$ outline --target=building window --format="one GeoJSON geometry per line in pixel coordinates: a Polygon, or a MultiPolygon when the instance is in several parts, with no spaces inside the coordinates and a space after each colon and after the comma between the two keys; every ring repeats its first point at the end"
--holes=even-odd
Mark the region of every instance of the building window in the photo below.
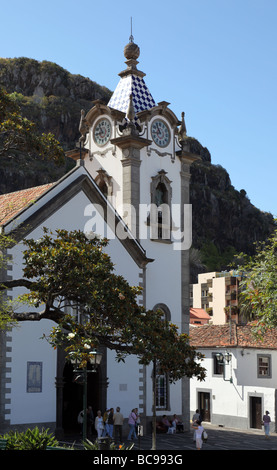
{"type": "Polygon", "coordinates": [[[151,230],[151,240],[167,241],[167,242],[171,240],[171,204],[172,194],[171,181],[167,178],[166,173],[163,169],[154,177],[152,177],[151,190],[151,210],[147,222],[150,226],[151,230]]]}
{"type": "Polygon", "coordinates": [[[165,321],[170,321],[171,319],[171,313],[169,309],[166,304],[162,303],[158,303],[153,307],[153,311],[160,311],[162,314],[162,319],[167,320],[165,321]]]}
{"type": "MultiPolygon", "coordinates": [[[[169,395],[169,383],[168,374],[161,372],[157,363],[156,372],[156,409],[169,409],[169,402],[170,404],[169,395]]],[[[159,303],[154,306],[153,310],[158,311],[162,313],[162,318],[166,321],[171,321],[171,313],[168,307],[164,303],[159,303]]]]}
{"type": "Polygon", "coordinates": [[[104,194],[105,197],[107,197],[108,193],[108,188],[106,183],[104,182],[106,181],[100,181],[98,186],[103,194],[104,194]]]}
{"type": "Polygon", "coordinates": [[[258,369],[258,378],[270,378],[271,376],[271,356],[269,355],[257,355],[258,369]]]}
{"type": "Polygon", "coordinates": [[[95,182],[98,186],[101,191],[105,196],[106,198],[111,199],[113,194],[113,185],[112,178],[107,174],[105,170],[101,169],[97,171],[98,174],[95,179],[95,182]]]}
{"type": "Polygon", "coordinates": [[[223,375],[223,369],[224,365],[221,363],[220,363],[218,358],[216,354],[217,353],[213,353],[213,374],[216,375],[223,375]]]}
{"type": "Polygon", "coordinates": [[[41,393],[42,391],[42,362],[27,362],[27,393],[41,393]]]}
{"type": "Polygon", "coordinates": [[[168,407],[168,379],[167,374],[160,374],[158,373],[156,377],[156,409],[167,409],[168,407]]]}

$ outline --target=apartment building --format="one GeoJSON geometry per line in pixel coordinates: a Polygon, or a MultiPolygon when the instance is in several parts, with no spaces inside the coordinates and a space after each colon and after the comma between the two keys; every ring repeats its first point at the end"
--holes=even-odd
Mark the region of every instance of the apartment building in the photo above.
{"type": "Polygon", "coordinates": [[[232,320],[238,322],[238,296],[239,282],[241,278],[240,273],[233,271],[227,272],[223,272],[218,272],[202,273],[198,275],[198,284],[190,284],[190,307],[193,309],[203,309],[210,315],[210,323],[220,325],[232,320]]]}

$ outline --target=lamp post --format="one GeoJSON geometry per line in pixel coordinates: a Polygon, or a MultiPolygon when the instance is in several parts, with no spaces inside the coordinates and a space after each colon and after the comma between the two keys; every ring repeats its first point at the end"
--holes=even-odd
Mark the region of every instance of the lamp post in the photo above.
{"type": "Polygon", "coordinates": [[[156,450],[156,396],[157,392],[156,375],[156,358],[154,358],[153,361],[152,383],[152,395],[153,407],[152,426],[152,445],[151,450],[156,450]]]}
{"type": "Polygon", "coordinates": [[[87,363],[82,369],[78,368],[81,362],[76,358],[71,359],[71,362],[76,368],[72,371],[83,375],[82,379],[83,389],[83,428],[82,426],[83,434],[83,440],[85,440],[87,436],[87,374],[90,373],[96,372],[97,368],[100,364],[102,359],[102,353],[93,350],[88,353],[89,361],[93,368],[90,370],[87,369],[87,363]]]}
{"type": "Polygon", "coordinates": [[[232,375],[229,380],[225,378],[225,369],[226,363],[228,364],[230,363],[232,358],[232,354],[227,352],[226,351],[225,355],[222,353],[216,353],[216,357],[218,361],[219,364],[223,366],[223,380],[228,381],[231,383],[233,383],[232,375]]]}

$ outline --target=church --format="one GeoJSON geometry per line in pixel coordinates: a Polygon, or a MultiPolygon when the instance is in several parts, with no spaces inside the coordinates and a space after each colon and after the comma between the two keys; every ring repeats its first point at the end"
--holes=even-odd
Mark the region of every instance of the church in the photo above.
{"type": "MultiPolygon", "coordinates": [[[[168,319],[178,326],[180,332],[189,333],[189,249],[191,245],[191,208],[189,199],[190,165],[199,158],[191,152],[183,113],[179,120],[166,101],[156,103],[144,80],[145,75],[138,67],[140,50],[131,36],[124,50],[126,68],[120,73],[118,84],[107,105],[97,99],[88,113],[81,112],[79,143],[67,155],[76,161],[75,167],[57,182],[0,196],[1,229],[6,235],[15,235],[16,243],[8,252],[9,261],[4,274],[6,280],[21,277],[23,262],[23,238],[40,239],[44,226],[54,232],[58,229],[82,230],[86,233],[92,232],[109,239],[107,250],[115,266],[115,272],[123,276],[129,283],[144,288],[138,302],[147,309],[160,309],[168,319]]],[[[0,368],[1,372],[0,391],[0,434],[12,428],[23,429],[37,425],[49,428],[61,436],[76,429],[78,412],[82,409],[82,386],[75,381],[73,368],[62,353],[55,350],[42,338],[55,324],[48,320],[24,322],[10,331],[0,333],[0,368]]],[[[136,357],[131,356],[123,363],[116,362],[112,351],[106,350],[96,373],[88,374],[87,399],[94,411],[119,406],[126,419],[133,408],[138,408],[143,423],[149,431],[153,410],[152,387],[152,367],[139,365],[136,357]]],[[[184,419],[185,427],[189,427],[189,379],[185,378],[171,385],[165,375],[157,375],[156,416],[176,414],[184,419]]],[[[11,299],[23,293],[22,289],[16,288],[7,292],[11,299]]]]}

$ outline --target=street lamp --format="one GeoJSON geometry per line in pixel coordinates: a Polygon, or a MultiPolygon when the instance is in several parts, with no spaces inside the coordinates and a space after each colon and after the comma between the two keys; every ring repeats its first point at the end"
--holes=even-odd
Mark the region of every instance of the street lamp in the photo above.
{"type": "Polygon", "coordinates": [[[230,363],[232,358],[232,354],[228,352],[227,352],[224,354],[220,352],[221,353],[216,353],[215,355],[219,364],[223,366],[223,380],[228,381],[231,383],[233,383],[232,375],[229,380],[225,378],[225,366],[230,363]]]}
{"type": "Polygon", "coordinates": [[[152,382],[152,395],[153,407],[152,426],[152,445],[151,450],[156,450],[156,397],[157,393],[156,374],[156,358],[153,358],[153,363],[152,382]]]}
{"type": "Polygon", "coordinates": [[[87,436],[87,374],[90,373],[96,372],[97,368],[100,364],[102,359],[102,353],[93,350],[93,351],[88,352],[88,360],[92,367],[91,371],[87,369],[87,364],[81,369],[78,367],[81,362],[76,356],[69,361],[75,366],[73,372],[84,375],[82,380],[83,386],[83,440],[85,440],[87,436]]]}

